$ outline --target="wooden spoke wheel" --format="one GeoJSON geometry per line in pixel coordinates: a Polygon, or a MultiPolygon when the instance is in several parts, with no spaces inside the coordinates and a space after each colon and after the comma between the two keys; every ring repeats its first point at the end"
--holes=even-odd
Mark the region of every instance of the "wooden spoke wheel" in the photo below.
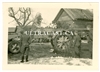
{"type": "Polygon", "coordinates": [[[60,52],[68,52],[71,46],[71,43],[70,36],[66,35],[58,35],[57,37],[56,35],[54,39],[53,39],[51,43],[53,46],[55,51],[60,52]]]}

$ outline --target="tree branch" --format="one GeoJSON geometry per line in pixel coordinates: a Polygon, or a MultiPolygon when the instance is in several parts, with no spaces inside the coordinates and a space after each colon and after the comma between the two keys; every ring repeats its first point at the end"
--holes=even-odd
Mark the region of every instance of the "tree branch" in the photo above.
{"type": "Polygon", "coordinates": [[[31,22],[33,22],[33,21],[29,21],[25,26],[29,25],[31,22]]]}
{"type": "Polygon", "coordinates": [[[12,7],[10,7],[9,10],[9,16],[13,18],[14,18],[14,19],[17,23],[20,27],[22,25],[15,16],[15,15],[14,11],[12,7]]]}
{"type": "Polygon", "coordinates": [[[26,12],[24,10],[23,12],[24,8],[22,11],[22,8],[19,8],[19,11],[22,13],[26,12]]]}
{"type": "Polygon", "coordinates": [[[22,7],[24,8],[19,8],[19,10],[15,12],[14,11],[12,7],[10,7],[9,10],[9,16],[13,18],[14,18],[14,19],[20,27],[24,27],[26,23],[26,26],[32,22],[34,21],[29,21],[27,24],[27,20],[28,21],[31,14],[31,8],[26,8],[22,7]],[[20,10],[20,15],[18,19],[16,16],[17,15],[20,10]],[[23,19],[23,23],[19,22],[23,19]]]}
{"type": "Polygon", "coordinates": [[[15,16],[19,11],[19,10],[15,12],[15,16]]]}
{"type": "Polygon", "coordinates": [[[29,19],[29,18],[31,14],[31,9],[30,8],[26,8],[24,16],[25,18],[24,17],[24,22],[23,27],[29,19]],[[26,18],[26,16],[27,16],[27,17],[26,18]]]}

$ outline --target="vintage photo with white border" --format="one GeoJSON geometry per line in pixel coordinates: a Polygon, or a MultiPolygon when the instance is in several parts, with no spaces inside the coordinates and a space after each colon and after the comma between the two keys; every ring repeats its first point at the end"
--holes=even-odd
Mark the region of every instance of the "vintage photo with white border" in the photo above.
{"type": "Polygon", "coordinates": [[[99,68],[98,64],[99,62],[99,53],[98,51],[99,49],[98,44],[99,46],[98,39],[99,39],[98,35],[99,17],[98,18],[99,12],[99,3],[88,3],[90,2],[84,3],[66,3],[22,3],[18,2],[14,3],[10,3],[5,2],[7,3],[3,3],[3,69],[12,70],[36,70],[41,70],[39,69],[45,70],[63,70],[61,69],[70,70],[98,70],[99,68]]]}

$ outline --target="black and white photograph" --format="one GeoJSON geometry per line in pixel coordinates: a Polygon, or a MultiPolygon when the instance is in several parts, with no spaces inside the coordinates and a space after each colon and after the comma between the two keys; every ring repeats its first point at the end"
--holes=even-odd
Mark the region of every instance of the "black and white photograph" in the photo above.
{"type": "MultiPolygon", "coordinates": [[[[44,8],[40,6],[38,7],[39,4],[31,3],[32,4],[28,3],[27,2],[28,6],[24,5],[26,4],[17,3],[19,4],[15,3],[17,6],[14,6],[13,2],[11,6],[10,7],[9,2],[7,7],[5,2],[6,10],[8,12],[5,12],[7,16],[4,21],[7,20],[6,22],[7,34],[5,35],[8,35],[6,39],[7,45],[5,50],[7,50],[4,52],[7,52],[6,61],[7,59],[7,65],[51,65],[63,65],[68,67],[69,66],[93,66],[94,52],[93,53],[94,48],[93,44],[94,42],[94,38],[93,40],[94,34],[94,8],[92,8],[92,4],[90,3],[86,3],[86,5],[90,7],[87,7],[81,8],[81,6],[77,7],[67,7],[67,4],[63,4],[65,5],[60,7],[57,7],[56,2],[55,4],[56,6],[49,6],[53,4],[49,4],[48,6],[50,7],[45,7],[47,4],[45,2],[44,8]],[[34,7],[34,4],[37,5],[37,7],[34,7]]],[[[68,5],[72,5],[70,2],[68,5]]],[[[80,4],[78,3],[77,5],[80,5],[81,3],[80,4]]],[[[95,48],[96,50],[99,48],[95,48]]]]}

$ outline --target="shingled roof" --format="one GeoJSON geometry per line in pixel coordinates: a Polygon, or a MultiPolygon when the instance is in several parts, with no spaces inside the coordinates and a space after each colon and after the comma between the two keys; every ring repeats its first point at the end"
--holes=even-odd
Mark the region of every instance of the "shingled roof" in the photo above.
{"type": "Polygon", "coordinates": [[[93,20],[93,13],[91,12],[87,9],[77,9],[65,8],[61,8],[61,9],[53,21],[54,22],[56,22],[60,16],[63,12],[64,10],[66,12],[66,16],[68,14],[71,19],[74,20],[80,20],[78,19],[85,20],[93,20]]]}

